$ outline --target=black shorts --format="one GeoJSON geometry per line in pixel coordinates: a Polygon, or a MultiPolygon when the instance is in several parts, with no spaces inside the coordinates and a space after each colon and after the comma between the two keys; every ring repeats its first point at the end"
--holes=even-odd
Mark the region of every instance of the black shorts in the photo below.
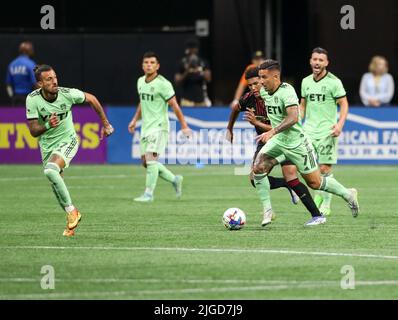
{"type": "MultiPolygon", "coordinates": [[[[265,144],[261,143],[260,142],[257,146],[256,150],[253,157],[253,164],[259,152],[265,144]]],[[[280,163],[281,166],[291,165],[295,165],[294,164],[293,162],[289,160],[286,160],[280,163]]]]}

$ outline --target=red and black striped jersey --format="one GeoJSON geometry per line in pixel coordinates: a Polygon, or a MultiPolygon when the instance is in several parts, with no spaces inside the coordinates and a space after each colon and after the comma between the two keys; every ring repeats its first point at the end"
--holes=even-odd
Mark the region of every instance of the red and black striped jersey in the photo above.
{"type": "MultiPolygon", "coordinates": [[[[256,97],[253,92],[249,92],[245,94],[239,99],[239,107],[241,112],[243,112],[249,109],[253,110],[256,116],[257,120],[261,121],[262,123],[270,125],[270,121],[268,117],[265,105],[263,99],[260,97],[256,97]]],[[[265,131],[261,129],[263,128],[255,127],[257,134],[261,134],[265,131]]]]}

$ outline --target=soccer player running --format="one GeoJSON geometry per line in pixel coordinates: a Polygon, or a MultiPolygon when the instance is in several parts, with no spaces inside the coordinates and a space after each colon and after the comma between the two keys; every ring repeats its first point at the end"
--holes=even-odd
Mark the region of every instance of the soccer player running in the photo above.
{"type": "MultiPolygon", "coordinates": [[[[245,73],[245,78],[248,84],[249,92],[243,95],[232,108],[227,129],[226,139],[233,144],[233,127],[240,112],[245,112],[244,119],[250,122],[254,126],[257,133],[259,135],[271,129],[270,121],[269,121],[264,103],[260,95],[260,90],[262,86],[258,74],[258,67],[249,67],[245,73]]],[[[287,188],[291,196],[292,202],[297,205],[299,199],[295,192],[291,188],[288,181],[292,181],[297,179],[297,171],[293,163],[289,161],[283,161],[281,164],[284,178],[278,178],[268,175],[271,190],[283,187],[287,188]]],[[[253,157],[253,162],[259,152],[264,145],[261,141],[257,146],[255,153],[253,157]]],[[[250,172],[250,179],[251,183],[255,188],[253,177],[253,172],[250,172]]]]}
{"type": "MultiPolygon", "coordinates": [[[[300,105],[302,117],[306,119],[303,127],[305,132],[311,139],[316,152],[317,152],[321,175],[324,177],[333,177],[332,169],[332,165],[337,163],[337,140],[342,131],[349,109],[346,93],[341,81],[334,75],[326,69],[329,63],[328,57],[328,53],[325,49],[317,47],[313,50],[310,60],[310,65],[312,69],[312,74],[303,79],[301,86],[301,101],[300,105]],[[337,105],[341,106],[339,119],[337,122],[337,105]]],[[[320,191],[316,191],[314,201],[324,216],[331,214],[331,204],[332,194],[327,192],[320,191]]]]}
{"type": "Polygon", "coordinates": [[[44,167],[44,173],[50,182],[54,193],[62,209],[66,212],[67,222],[63,235],[69,237],[74,235],[74,231],[81,219],[81,215],[77,208],[73,205],[69,192],[63,179],[63,171],[67,168],[77,152],[79,143],[74,127],[71,108],[73,104],[80,104],[86,102],[91,105],[99,116],[103,124],[101,131],[101,139],[112,134],[114,130],[108,120],[100,103],[94,95],[75,89],[62,87],[58,87],[57,75],[52,67],[48,65],[40,65],[35,67],[34,72],[39,88],[30,93],[27,97],[26,102],[26,114],[30,132],[33,137],[39,137],[39,142],[42,160],[44,167]]]}
{"type": "MultiPolygon", "coordinates": [[[[264,221],[263,226],[271,222],[272,213],[272,209],[270,197],[270,187],[267,175],[277,163],[276,158],[283,155],[294,163],[309,187],[316,190],[321,190],[335,194],[343,198],[348,204],[354,218],[359,214],[359,206],[357,198],[357,191],[354,189],[347,189],[332,177],[321,176],[320,171],[315,159],[315,153],[312,144],[307,138],[299,121],[300,117],[298,98],[293,87],[286,83],[282,83],[280,77],[280,66],[278,61],[269,59],[259,66],[259,74],[263,87],[260,92],[261,96],[264,100],[271,123],[272,129],[256,137],[256,140],[266,143],[257,156],[253,167],[254,177],[257,192],[263,205],[264,213],[264,221]]],[[[326,218],[322,214],[317,214],[309,221],[304,226],[320,225],[326,222],[326,218]]]]}
{"type": "Polygon", "coordinates": [[[134,199],[134,201],[143,202],[149,202],[154,200],[154,192],[157,182],[159,176],[172,184],[175,190],[177,198],[181,198],[183,177],[180,175],[175,175],[162,164],[158,160],[160,155],[164,153],[167,145],[169,133],[168,105],[172,108],[178,119],[181,124],[182,131],[185,136],[189,137],[192,133],[186,122],[176,99],[174,90],[172,85],[168,80],[158,73],[160,66],[159,58],[155,52],[146,52],[143,57],[142,68],[144,72],[144,76],[140,77],[137,82],[137,89],[140,101],[135,114],[128,126],[129,133],[133,134],[138,120],[142,117],[141,138],[140,142],[141,156],[143,165],[146,169],[146,185],[145,192],[141,196],[134,199]]]}

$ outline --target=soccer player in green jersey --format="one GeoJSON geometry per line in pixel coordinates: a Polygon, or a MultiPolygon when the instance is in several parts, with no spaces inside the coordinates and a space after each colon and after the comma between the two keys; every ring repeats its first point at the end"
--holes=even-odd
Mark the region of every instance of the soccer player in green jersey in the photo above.
{"type": "MultiPolygon", "coordinates": [[[[348,113],[349,108],[345,90],[340,80],[334,75],[326,69],[329,63],[328,58],[328,53],[325,49],[317,47],[313,50],[310,60],[310,65],[312,69],[312,74],[302,80],[301,89],[301,101],[300,106],[303,119],[305,116],[304,130],[311,139],[318,156],[318,161],[320,168],[321,175],[327,177],[333,177],[332,169],[332,165],[337,163],[337,147],[338,137],[341,133],[348,113]],[[339,119],[337,122],[337,105],[341,106],[339,119]]],[[[332,194],[321,191],[316,191],[315,196],[315,202],[323,215],[329,215],[331,211],[330,209],[332,194]]]]}
{"type": "MultiPolygon", "coordinates": [[[[271,122],[272,129],[258,136],[256,140],[266,143],[256,158],[253,170],[257,193],[262,201],[264,212],[263,226],[271,222],[272,212],[272,208],[270,198],[270,187],[267,175],[277,163],[276,158],[284,156],[294,163],[309,187],[316,190],[321,190],[335,194],[343,198],[348,204],[354,217],[358,216],[359,210],[359,205],[357,199],[357,191],[354,189],[347,189],[332,177],[321,176],[320,171],[315,159],[315,152],[311,143],[307,138],[299,121],[300,115],[298,98],[293,87],[286,83],[282,83],[280,79],[280,66],[278,62],[274,60],[266,60],[259,68],[259,74],[263,87],[260,93],[266,105],[268,116],[271,122]]],[[[322,224],[326,222],[326,218],[322,215],[316,215],[304,225],[309,226],[322,224]]]]}
{"type": "Polygon", "coordinates": [[[63,233],[64,236],[73,236],[76,228],[81,218],[81,214],[72,203],[71,197],[63,179],[63,170],[68,167],[71,161],[77,152],[79,143],[74,127],[71,109],[72,105],[86,102],[92,106],[99,116],[103,124],[101,131],[101,139],[105,136],[112,134],[113,129],[108,120],[100,103],[94,95],[75,89],[59,87],[56,73],[52,67],[47,65],[39,65],[34,68],[35,75],[39,89],[35,90],[27,96],[26,103],[26,114],[30,132],[33,137],[39,137],[39,142],[42,160],[44,167],[44,173],[50,182],[54,193],[62,209],[66,211],[67,223],[66,227],[63,233]]]}
{"type": "Polygon", "coordinates": [[[160,62],[158,56],[153,52],[146,52],[143,57],[142,67],[144,72],[144,76],[140,77],[137,82],[137,89],[140,101],[135,114],[128,126],[129,133],[133,134],[138,120],[142,117],[141,138],[140,142],[141,156],[143,165],[146,169],[146,188],[143,195],[133,200],[140,202],[149,202],[154,200],[154,192],[157,182],[159,176],[172,184],[176,192],[177,198],[180,198],[182,194],[182,185],[183,177],[180,175],[175,175],[162,164],[158,160],[160,155],[164,153],[167,145],[169,133],[168,105],[172,108],[180,123],[184,135],[191,136],[191,131],[186,122],[176,99],[174,90],[172,85],[168,80],[158,73],[160,66],[160,62]]]}

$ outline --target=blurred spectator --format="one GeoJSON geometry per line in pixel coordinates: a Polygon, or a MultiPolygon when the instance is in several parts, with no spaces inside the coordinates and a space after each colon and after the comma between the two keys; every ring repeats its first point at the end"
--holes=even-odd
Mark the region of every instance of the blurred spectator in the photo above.
{"type": "Polygon", "coordinates": [[[383,105],[388,105],[392,99],[394,94],[394,81],[392,76],[388,72],[388,62],[384,57],[380,56],[374,56],[371,61],[369,67],[369,72],[364,74],[362,77],[360,85],[360,95],[362,102],[365,106],[376,107],[383,105]]]}
{"type": "Polygon", "coordinates": [[[238,85],[235,91],[234,98],[230,105],[231,109],[237,103],[238,103],[240,98],[243,94],[248,86],[247,80],[245,78],[245,74],[248,69],[253,67],[257,67],[265,61],[265,57],[262,51],[255,51],[252,56],[251,64],[248,65],[245,69],[241,77],[238,85]]]}
{"type": "Polygon", "coordinates": [[[207,85],[211,80],[211,72],[207,62],[198,55],[199,51],[199,42],[195,39],[189,39],[186,44],[185,56],[181,60],[178,71],[175,75],[175,83],[180,86],[182,90],[180,105],[185,107],[202,106],[211,107],[211,102],[208,96],[207,89],[207,85]]]}
{"type": "Polygon", "coordinates": [[[25,41],[20,44],[19,49],[19,56],[10,63],[7,70],[6,85],[7,92],[13,106],[18,105],[25,105],[26,96],[34,89],[36,85],[36,81],[33,69],[36,65],[32,58],[34,54],[34,49],[33,44],[29,41],[25,41]]]}

